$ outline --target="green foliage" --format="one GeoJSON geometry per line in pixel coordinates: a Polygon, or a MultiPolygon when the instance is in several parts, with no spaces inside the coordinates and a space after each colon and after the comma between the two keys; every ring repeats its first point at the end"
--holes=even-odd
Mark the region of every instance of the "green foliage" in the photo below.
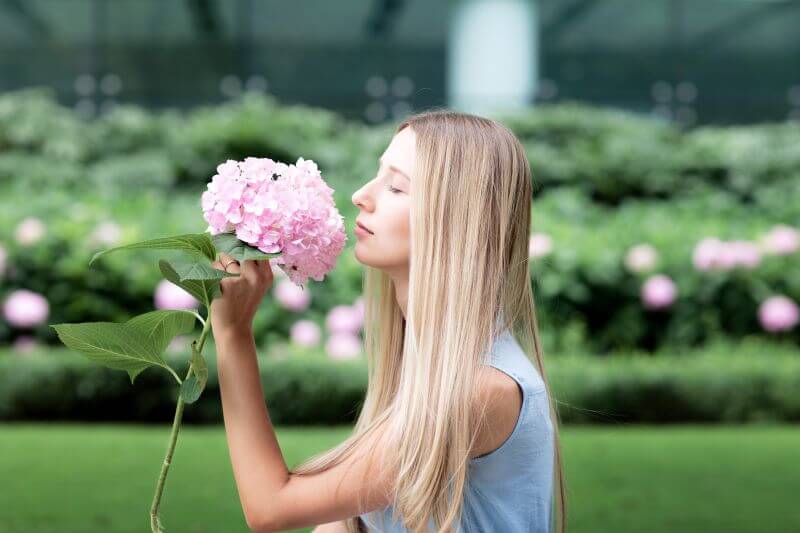
{"type": "MultiPolygon", "coordinates": [[[[150,249],[167,250],[182,250],[197,255],[204,256],[211,261],[216,260],[216,250],[209,234],[207,233],[199,233],[165,237],[147,240],[115,247],[96,253],[89,262],[90,265],[98,258],[113,251],[120,250],[150,249]]],[[[182,264],[181,268],[185,274],[190,276],[199,273],[194,270],[185,271],[186,264],[182,264]]],[[[214,278],[190,278],[188,279],[212,279],[214,278]]],[[[184,279],[180,274],[178,278],[184,279]]]]}
{"type": "MultiPolygon", "coordinates": [[[[800,360],[792,344],[780,345],[750,340],[743,342],[718,342],[703,350],[660,353],[656,356],[640,353],[618,354],[601,357],[582,354],[546,354],[546,369],[562,422],[595,424],[700,422],[707,423],[800,422],[800,360]]],[[[52,353],[32,354],[23,358],[0,353],[0,420],[77,420],[143,422],[171,422],[176,394],[173,380],[163,372],[143,372],[134,388],[114,371],[93,364],[63,349],[52,353]]],[[[339,361],[318,357],[278,358],[260,355],[259,366],[265,397],[273,423],[287,425],[341,424],[354,422],[367,388],[366,360],[339,361]]],[[[184,414],[184,422],[216,424],[222,421],[215,357],[210,356],[204,394],[184,414]]],[[[165,358],[176,369],[192,361],[189,353],[166,353],[165,358]]]]}
{"type": "Polygon", "coordinates": [[[208,369],[204,358],[197,348],[197,342],[196,340],[191,343],[191,361],[192,375],[183,381],[180,392],[181,396],[187,404],[192,404],[200,397],[205,387],[208,377],[208,369]]]}
{"type": "MultiPolygon", "coordinates": [[[[158,310],[135,317],[124,323],[102,322],[55,324],[51,326],[56,330],[59,338],[67,347],[84,355],[93,361],[113,369],[127,371],[132,385],[138,373],[151,366],[161,366],[174,375],[174,371],[168,366],[162,355],[168,344],[176,335],[190,332],[194,326],[195,318],[192,313],[178,310],[158,310]]],[[[180,383],[180,379],[175,375],[176,380],[180,383]]]]}

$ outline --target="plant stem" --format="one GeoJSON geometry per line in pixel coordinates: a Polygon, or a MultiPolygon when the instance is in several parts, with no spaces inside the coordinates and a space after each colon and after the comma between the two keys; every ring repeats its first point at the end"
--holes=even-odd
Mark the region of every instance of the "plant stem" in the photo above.
{"type": "MultiPolygon", "coordinates": [[[[171,463],[177,439],[185,404],[182,395],[179,394],[167,451],[160,473],[151,507],[150,515],[151,527],[153,533],[163,533],[162,526],[158,515],[160,502],[163,492],[167,474],[171,463]]],[[[210,330],[211,321],[207,320],[203,322],[203,330],[197,342],[197,351],[202,354],[202,350],[207,336],[210,330]]],[[[186,377],[187,380],[195,368],[190,365],[186,377]]]]}

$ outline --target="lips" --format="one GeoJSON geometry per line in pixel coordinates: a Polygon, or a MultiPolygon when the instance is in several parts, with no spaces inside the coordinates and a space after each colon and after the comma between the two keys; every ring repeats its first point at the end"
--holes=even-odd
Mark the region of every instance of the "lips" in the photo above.
{"type": "Polygon", "coordinates": [[[361,222],[357,221],[356,220],[356,225],[360,227],[366,231],[371,234],[373,233],[370,229],[363,225],[361,222]]]}

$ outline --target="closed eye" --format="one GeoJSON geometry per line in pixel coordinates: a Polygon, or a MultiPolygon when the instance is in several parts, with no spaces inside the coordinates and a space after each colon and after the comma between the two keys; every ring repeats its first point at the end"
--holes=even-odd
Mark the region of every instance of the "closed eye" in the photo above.
{"type": "Polygon", "coordinates": [[[392,193],[398,193],[402,192],[402,190],[395,188],[390,185],[388,188],[392,193]]]}

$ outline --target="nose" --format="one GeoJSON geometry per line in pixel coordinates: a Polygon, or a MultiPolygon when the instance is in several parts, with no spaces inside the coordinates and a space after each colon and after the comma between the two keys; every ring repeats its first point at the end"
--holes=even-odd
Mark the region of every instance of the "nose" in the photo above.
{"type": "Polygon", "coordinates": [[[352,194],[351,200],[355,206],[359,207],[365,210],[369,210],[368,206],[370,203],[368,200],[367,195],[364,194],[365,187],[362,187],[352,194]]]}

